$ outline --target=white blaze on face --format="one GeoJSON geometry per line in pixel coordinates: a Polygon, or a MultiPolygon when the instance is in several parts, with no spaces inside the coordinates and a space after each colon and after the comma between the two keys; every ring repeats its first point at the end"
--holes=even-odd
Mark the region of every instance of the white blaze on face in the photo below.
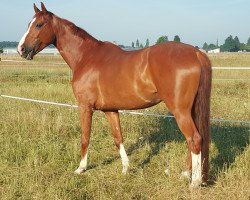
{"type": "Polygon", "coordinates": [[[22,55],[22,51],[21,50],[26,38],[29,33],[30,29],[31,28],[33,23],[35,22],[36,18],[34,18],[31,22],[28,28],[28,29],[21,39],[18,45],[18,48],[17,48],[20,55],[22,55]]]}

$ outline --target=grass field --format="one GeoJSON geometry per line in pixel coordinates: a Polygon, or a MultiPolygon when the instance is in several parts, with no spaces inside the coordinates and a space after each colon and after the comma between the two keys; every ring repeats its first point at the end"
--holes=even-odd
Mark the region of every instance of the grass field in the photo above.
{"type": "MultiPolygon", "coordinates": [[[[176,124],[175,120],[150,117],[127,115],[121,115],[121,123],[124,134],[125,144],[130,160],[130,169],[128,174],[124,176],[121,172],[122,168],[120,159],[115,147],[107,121],[102,112],[95,112],[90,143],[88,171],[81,175],[74,175],[74,171],[78,166],[80,159],[80,130],[79,115],[77,109],[12,100],[0,97],[0,163],[0,199],[6,200],[23,199],[75,200],[88,199],[125,199],[142,200],[150,199],[154,200],[171,199],[203,199],[216,200],[225,199],[236,200],[241,199],[250,200],[250,141],[249,124],[241,123],[212,122],[212,136],[210,156],[210,186],[194,191],[190,190],[188,181],[179,177],[185,165],[186,155],[186,146],[185,141],[176,124]],[[170,175],[166,176],[163,172],[167,167],[170,171],[170,175]]],[[[11,62],[0,61],[0,94],[32,98],[63,103],[76,104],[70,85],[70,71],[59,56],[38,56],[32,61],[26,61],[16,56],[9,56],[1,55],[2,60],[15,60],[11,62]]],[[[213,79],[211,117],[227,119],[249,121],[249,98],[250,70],[213,70],[213,79]]],[[[250,54],[214,54],[209,56],[214,66],[250,66],[250,54]]],[[[166,114],[167,110],[163,103],[142,112],[166,114]]]]}

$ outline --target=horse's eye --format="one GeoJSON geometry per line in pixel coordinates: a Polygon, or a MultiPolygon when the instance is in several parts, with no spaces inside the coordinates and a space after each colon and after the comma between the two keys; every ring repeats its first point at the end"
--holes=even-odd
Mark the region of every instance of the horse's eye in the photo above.
{"type": "Polygon", "coordinates": [[[36,28],[40,29],[43,25],[43,23],[38,23],[37,25],[36,23],[36,28]]]}

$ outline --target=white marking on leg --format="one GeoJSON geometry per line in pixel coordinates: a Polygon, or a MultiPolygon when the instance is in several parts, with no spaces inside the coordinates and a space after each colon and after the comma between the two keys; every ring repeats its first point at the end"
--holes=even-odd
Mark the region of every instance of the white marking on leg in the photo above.
{"type": "Polygon", "coordinates": [[[21,39],[18,45],[18,48],[17,49],[20,55],[22,55],[22,50],[21,52],[22,46],[24,43],[26,38],[29,33],[31,27],[34,22],[35,22],[36,18],[34,18],[31,22],[28,28],[28,29],[21,39]]]}
{"type": "Polygon", "coordinates": [[[123,168],[122,173],[125,174],[126,174],[127,170],[129,166],[129,160],[128,158],[124,147],[123,144],[120,144],[120,148],[119,151],[122,161],[123,168]]]}
{"type": "Polygon", "coordinates": [[[202,182],[202,174],[201,157],[201,151],[199,154],[195,154],[191,152],[192,160],[192,180],[191,185],[192,187],[196,187],[200,186],[200,185],[202,182]]]}
{"type": "Polygon", "coordinates": [[[87,167],[87,153],[86,153],[84,158],[80,161],[80,164],[78,168],[77,167],[77,171],[76,169],[75,171],[76,174],[80,174],[85,171],[86,171],[87,167]]]}

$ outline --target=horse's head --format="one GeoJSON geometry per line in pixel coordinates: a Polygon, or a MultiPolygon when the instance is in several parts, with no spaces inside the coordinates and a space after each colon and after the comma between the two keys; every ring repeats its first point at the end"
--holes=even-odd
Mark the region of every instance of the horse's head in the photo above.
{"type": "Polygon", "coordinates": [[[55,35],[52,26],[52,19],[53,15],[50,11],[49,13],[42,2],[41,5],[42,10],[38,9],[34,3],[34,6],[35,14],[31,22],[29,23],[28,28],[26,32],[20,41],[17,48],[18,52],[22,57],[27,59],[30,60],[34,58],[32,57],[50,44],[54,43],[55,39],[55,35]]]}

